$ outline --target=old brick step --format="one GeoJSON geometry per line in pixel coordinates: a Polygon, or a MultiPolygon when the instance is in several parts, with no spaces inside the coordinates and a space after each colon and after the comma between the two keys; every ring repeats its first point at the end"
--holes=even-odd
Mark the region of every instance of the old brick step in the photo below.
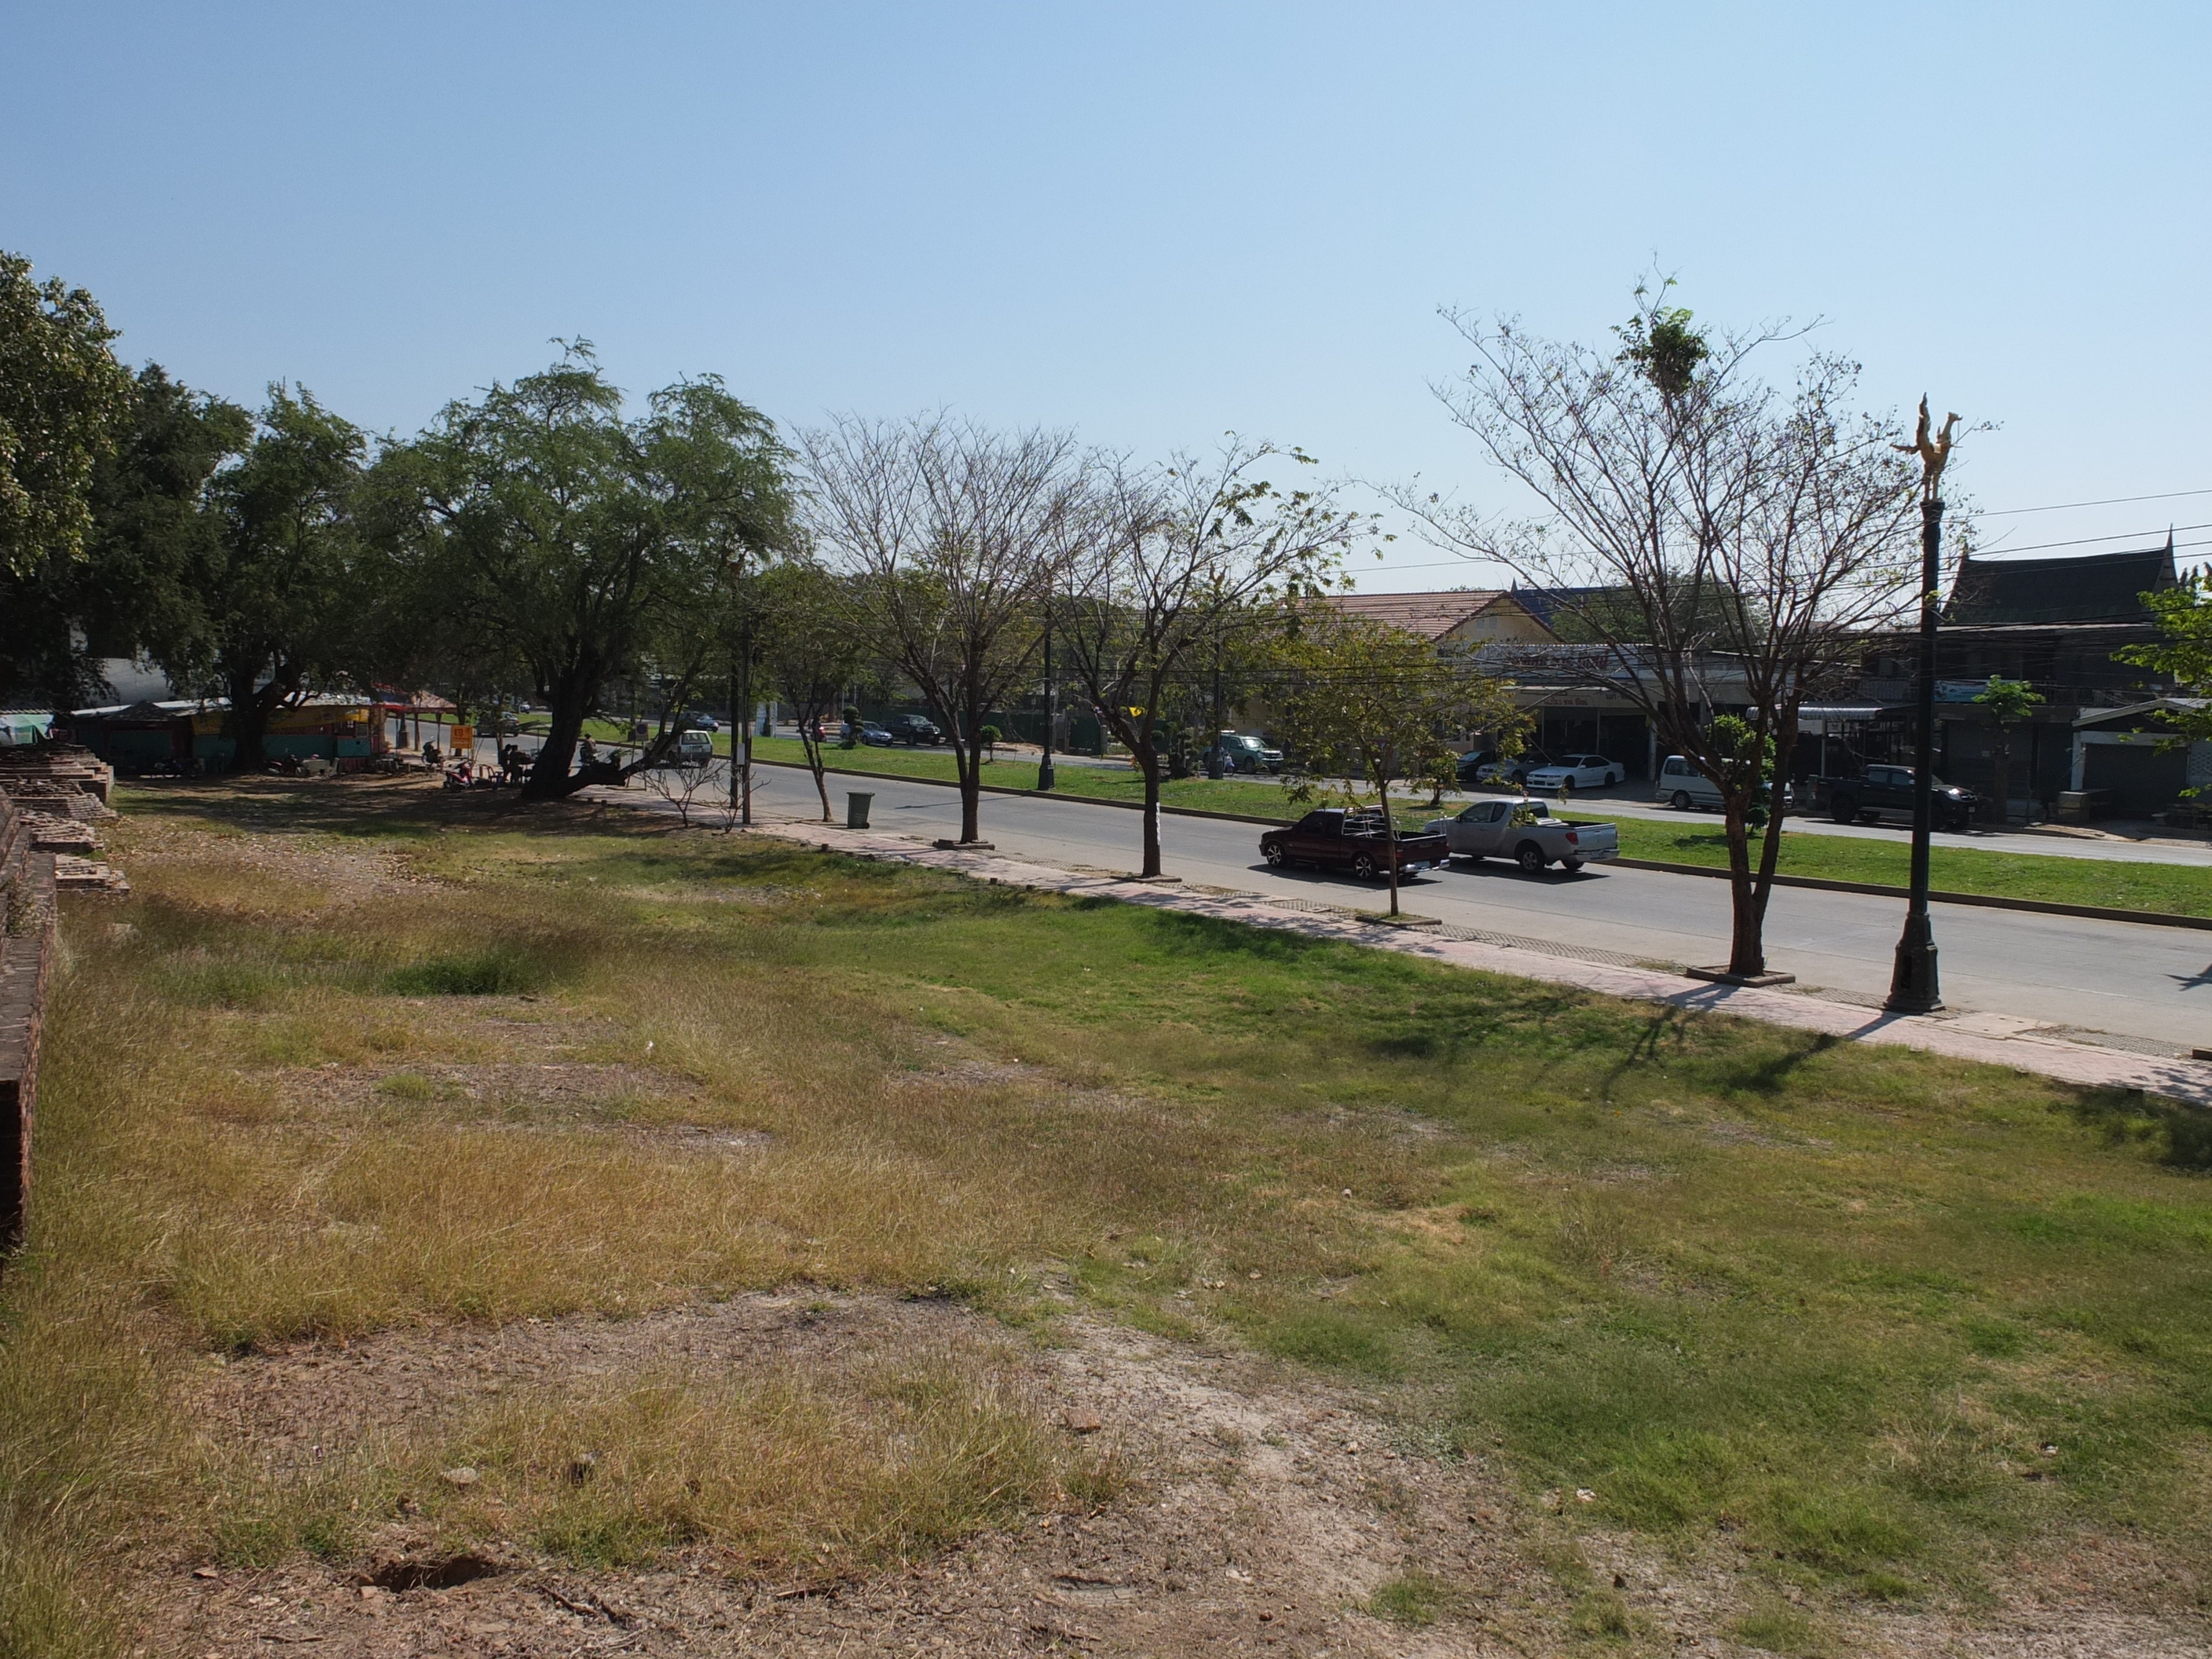
{"type": "Polygon", "coordinates": [[[58,890],[97,890],[125,894],[131,890],[127,880],[121,872],[105,864],[68,854],[58,854],[55,860],[54,885],[58,890]]]}
{"type": "Polygon", "coordinates": [[[97,832],[89,823],[38,811],[26,811],[21,817],[33,849],[81,854],[88,854],[100,850],[100,842],[97,832]]]}

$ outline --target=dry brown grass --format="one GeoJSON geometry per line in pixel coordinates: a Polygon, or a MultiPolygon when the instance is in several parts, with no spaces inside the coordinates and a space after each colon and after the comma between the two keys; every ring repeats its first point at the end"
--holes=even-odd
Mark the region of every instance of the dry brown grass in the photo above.
{"type": "Polygon", "coordinates": [[[1587,1517],[1669,1550],[1753,1547],[1759,1569],[1839,1596],[1950,1594],[2028,1541],[2134,1528],[2197,1572],[2200,1408],[2208,1205],[2199,1177],[2160,1161],[2154,1116],[2002,1073],[1634,1008],[1176,916],[1085,906],[616,820],[463,823],[480,804],[417,801],[380,823],[344,820],[386,796],[254,784],[139,804],[115,836],[136,895],[74,903],[51,1045],[32,1258],[8,1280],[0,1396],[0,1656],[100,1651],[99,1602],[137,1565],[310,1550],[354,1561],[392,1526],[447,1541],[626,1560],[688,1539],[742,1570],[893,1556],[1109,1477],[1042,1427],[1006,1351],[927,1347],[878,1362],[712,1369],[665,1352],[349,1435],[305,1461],[208,1428],[203,1386],[225,1356],[407,1340],[433,1352],[528,1321],[603,1316],[633,1332],[744,1290],[803,1284],[946,1296],[1020,1324],[1050,1314],[1037,1279],[1157,1332],[1237,1331],[1273,1354],[1395,1388],[1428,1443],[1509,1458],[1533,1490],[1590,1488],[1587,1517]],[[563,1477],[580,1445],[601,1455],[587,1480],[563,1477]],[[436,1479],[465,1460],[483,1478],[465,1488],[436,1479]]]}
{"type": "Polygon", "coordinates": [[[781,1348],[689,1359],[654,1351],[638,1361],[591,1364],[555,1379],[469,1398],[457,1407],[419,1401],[395,1421],[321,1424],[312,1449],[246,1432],[222,1435],[209,1464],[216,1559],[235,1565],[273,1565],[304,1547],[331,1559],[434,1561],[468,1551],[536,1552],[580,1566],[635,1566],[685,1547],[705,1546],[729,1572],[842,1576],[934,1551],[977,1528],[1064,1503],[1091,1504],[1113,1492],[1121,1475],[1111,1452],[1059,1433],[1021,1373],[1021,1354],[1003,1344],[920,1334],[892,1351],[799,1355],[781,1348]]]}
{"type": "Polygon", "coordinates": [[[0,1655],[104,1651],[125,1557],[216,1547],[236,1558],[360,1548],[400,1491],[440,1538],[513,1540],[584,1559],[632,1560],[672,1542],[708,1540],[741,1565],[796,1560],[837,1569],[934,1543],[1109,1476],[1041,1420],[999,1352],[922,1352],[839,1375],[708,1376],[676,1367],[511,1397],[489,1416],[368,1439],[307,1468],[267,1468],[250,1448],[201,1438],[187,1407],[201,1352],[458,1321],[494,1324],[582,1312],[622,1316],[789,1281],[1006,1292],[1008,1264],[1065,1248],[1088,1222],[1102,1175],[1141,1151],[1104,1144],[1043,1182],[1009,1182],[999,1138],[1024,1115],[1001,1091],[931,1074],[950,1044],[886,1006],[847,994],[832,1018],[808,977],[697,961],[681,913],[640,917],[635,894],[464,884],[424,853],[395,869],[391,855],[167,823],[134,871],[136,897],[71,917],[69,962],[50,1030],[35,1252],[9,1285],[16,1325],[0,1356],[7,1523],[0,1528],[0,1655]],[[474,966],[488,951],[542,997],[414,995],[391,984],[422,963],[474,966]],[[550,1097],[528,1082],[544,1066],[612,1067],[647,1082],[601,1097],[550,1097]],[[434,1478],[456,1460],[481,1463],[484,1481],[460,1494],[434,1478]],[[567,1475],[577,1447],[605,1449],[590,1482],[567,1475]]]}

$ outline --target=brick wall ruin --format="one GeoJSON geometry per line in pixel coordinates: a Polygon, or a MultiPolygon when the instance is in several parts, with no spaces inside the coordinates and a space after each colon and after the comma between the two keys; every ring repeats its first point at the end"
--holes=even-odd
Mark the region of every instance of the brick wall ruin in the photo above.
{"type": "Polygon", "coordinates": [[[46,1003],[58,955],[56,893],[69,890],[128,890],[120,875],[88,856],[99,849],[97,823],[115,815],[107,804],[113,772],[85,750],[68,744],[0,748],[0,1250],[14,1251],[22,1243],[31,1188],[40,1039],[46,1003]]]}

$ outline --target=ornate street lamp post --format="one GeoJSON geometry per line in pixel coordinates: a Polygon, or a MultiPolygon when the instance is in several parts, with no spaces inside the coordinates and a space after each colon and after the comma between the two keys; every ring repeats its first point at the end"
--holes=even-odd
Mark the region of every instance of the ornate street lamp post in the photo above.
{"type": "Polygon", "coordinates": [[[1930,842],[1933,819],[1934,714],[1938,638],[1941,530],[1943,504],[1937,490],[1959,416],[1950,413],[1938,434],[1931,440],[1929,407],[1923,397],[1913,444],[1897,447],[1919,454],[1923,461],[1921,610],[1918,673],[1916,689],[1915,787],[1908,910],[1895,953],[1892,988],[1884,1006],[1890,1012],[1926,1014],[1942,1008],[1937,956],[1929,908],[1930,842]]]}

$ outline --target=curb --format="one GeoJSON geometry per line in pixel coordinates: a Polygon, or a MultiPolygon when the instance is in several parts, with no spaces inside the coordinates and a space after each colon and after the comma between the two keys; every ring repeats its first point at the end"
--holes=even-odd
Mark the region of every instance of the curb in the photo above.
{"type": "MultiPolygon", "coordinates": [[[[1929,900],[1936,902],[2212,932],[2212,918],[1931,890],[1929,900]]],[[[1905,887],[1778,874],[1771,878],[1774,885],[1906,899],[1911,890],[1905,887]]],[[[1730,872],[1724,867],[1618,857],[1605,862],[1613,867],[1727,879],[1730,872]]],[[[1136,811],[1143,811],[1142,803],[1111,800],[1048,791],[981,785],[982,793],[1070,802],[1136,811]]],[[[1162,814],[1278,827],[1291,820],[1161,805],[1162,814]]],[[[957,788],[953,781],[905,775],[829,769],[827,775],[957,788]]],[[[757,759],[753,763],[807,772],[810,769],[794,763],[757,759]]]]}

